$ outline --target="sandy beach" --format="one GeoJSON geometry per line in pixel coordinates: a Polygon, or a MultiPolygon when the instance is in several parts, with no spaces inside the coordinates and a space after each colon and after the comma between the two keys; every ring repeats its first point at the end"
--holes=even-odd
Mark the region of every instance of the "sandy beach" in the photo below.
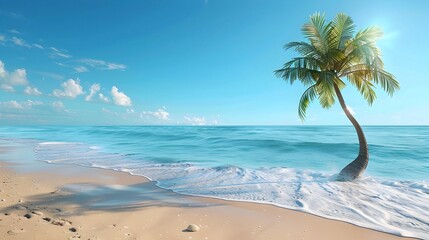
{"type": "Polygon", "coordinates": [[[428,81],[421,70],[426,68],[429,49],[427,44],[429,1],[359,1],[215,1],[211,0],[51,1],[42,4],[38,1],[2,1],[0,12],[0,219],[0,240],[19,239],[59,240],[63,239],[98,240],[124,239],[159,240],[358,240],[429,239],[429,114],[428,81]]]}
{"type": "Polygon", "coordinates": [[[143,177],[107,170],[60,164],[49,164],[32,160],[33,150],[17,144],[1,147],[1,166],[0,239],[179,239],[349,239],[378,239],[410,239],[355,226],[348,223],[327,219],[309,214],[264,204],[228,201],[208,198],[186,196],[162,189],[143,177]],[[194,232],[185,231],[190,223],[199,226],[199,231],[194,232]]]}

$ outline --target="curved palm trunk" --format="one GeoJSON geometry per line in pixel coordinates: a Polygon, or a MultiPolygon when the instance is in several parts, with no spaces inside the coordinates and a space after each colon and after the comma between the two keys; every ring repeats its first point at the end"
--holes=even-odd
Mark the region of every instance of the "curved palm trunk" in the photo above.
{"type": "Polygon", "coordinates": [[[368,148],[365,136],[359,124],[349,111],[345,103],[341,93],[338,87],[334,84],[335,91],[341,106],[347,117],[353,125],[357,133],[359,141],[360,148],[359,149],[359,154],[355,160],[350,163],[342,169],[338,176],[338,180],[342,181],[346,181],[353,180],[359,177],[365,170],[367,166],[369,158],[368,148]]]}

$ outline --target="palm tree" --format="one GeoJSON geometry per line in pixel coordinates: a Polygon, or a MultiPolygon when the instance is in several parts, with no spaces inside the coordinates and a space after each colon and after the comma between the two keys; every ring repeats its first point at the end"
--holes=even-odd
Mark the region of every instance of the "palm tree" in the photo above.
{"type": "Polygon", "coordinates": [[[355,33],[354,21],[348,16],[342,13],[337,14],[331,22],[326,22],[324,14],[316,13],[310,16],[310,21],[302,26],[302,32],[310,42],[291,42],[285,45],[286,50],[293,49],[301,55],[285,63],[283,68],[275,71],[276,75],[282,78],[291,84],[298,80],[307,87],[300,99],[298,113],[301,120],[305,120],[307,107],[316,97],[323,108],[330,108],[335,102],[335,98],[337,98],[344,112],[353,125],[357,133],[359,141],[359,153],[356,159],[346,166],[338,175],[338,179],[344,181],[353,180],[360,176],[367,167],[369,156],[367,142],[361,127],[349,110],[343,98],[341,91],[346,85],[344,79],[356,87],[370,106],[376,98],[376,94],[374,90],[375,84],[379,84],[391,97],[399,88],[399,84],[393,75],[385,70],[380,51],[376,46],[376,42],[382,35],[381,30],[375,27],[370,27],[355,33]]]}

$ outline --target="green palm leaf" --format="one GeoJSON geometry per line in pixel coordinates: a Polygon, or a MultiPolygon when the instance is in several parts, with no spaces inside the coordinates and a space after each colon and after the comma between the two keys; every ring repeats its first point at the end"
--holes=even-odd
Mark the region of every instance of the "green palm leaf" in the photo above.
{"type": "Polygon", "coordinates": [[[340,13],[336,15],[336,16],[333,20],[331,35],[332,35],[331,42],[331,47],[334,48],[340,49],[344,49],[346,42],[353,38],[353,35],[355,28],[353,20],[348,16],[343,13],[340,13]]]}
{"type": "Polygon", "coordinates": [[[320,60],[322,59],[322,54],[318,52],[318,50],[312,45],[308,43],[302,42],[291,42],[287,44],[284,47],[285,50],[288,50],[292,48],[302,56],[307,57],[309,57],[320,60]]]}
{"type": "Polygon", "coordinates": [[[335,102],[335,97],[334,82],[333,78],[334,78],[333,74],[325,71],[321,73],[320,77],[316,83],[318,92],[319,100],[319,102],[323,108],[330,108],[335,102]]]}
{"type": "Polygon", "coordinates": [[[317,86],[315,85],[313,85],[311,86],[305,90],[300,99],[299,103],[298,114],[299,116],[302,121],[305,119],[306,115],[306,111],[309,106],[309,105],[313,100],[313,99],[317,97],[317,86]]]}
{"type": "Polygon", "coordinates": [[[310,40],[311,44],[320,52],[324,54],[328,51],[329,35],[330,24],[325,24],[325,18],[324,14],[322,14],[316,13],[310,17],[310,22],[306,24],[302,27],[302,31],[306,37],[310,40]]]}
{"type": "Polygon", "coordinates": [[[299,105],[299,117],[304,120],[306,110],[311,101],[317,97],[322,108],[330,108],[338,97],[335,89],[342,90],[346,85],[342,78],[347,79],[360,93],[370,105],[376,100],[375,85],[380,85],[382,89],[390,95],[399,90],[400,86],[394,75],[385,70],[380,51],[376,44],[377,40],[382,36],[382,31],[375,27],[370,27],[355,33],[355,26],[352,18],[343,13],[338,13],[330,23],[326,21],[324,14],[316,13],[310,16],[310,21],[302,26],[302,32],[309,42],[290,42],[283,47],[287,50],[294,49],[300,56],[285,63],[281,69],[275,71],[276,75],[292,84],[298,80],[305,86],[309,86],[301,98],[299,105]]]}
{"type": "Polygon", "coordinates": [[[352,75],[348,75],[348,79],[359,91],[364,98],[368,103],[369,105],[373,105],[372,104],[376,98],[376,94],[374,90],[374,86],[370,81],[366,81],[363,77],[358,74],[350,74],[352,75]]]}

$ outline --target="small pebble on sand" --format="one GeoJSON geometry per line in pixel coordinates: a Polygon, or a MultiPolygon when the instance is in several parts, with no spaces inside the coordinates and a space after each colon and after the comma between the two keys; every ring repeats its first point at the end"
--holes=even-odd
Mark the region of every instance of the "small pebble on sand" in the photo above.
{"type": "Polygon", "coordinates": [[[32,215],[28,213],[23,216],[28,219],[32,218],[32,215]]]}
{"type": "Polygon", "coordinates": [[[190,224],[187,228],[186,230],[190,232],[196,232],[200,229],[197,225],[193,224],[190,224]]]}

